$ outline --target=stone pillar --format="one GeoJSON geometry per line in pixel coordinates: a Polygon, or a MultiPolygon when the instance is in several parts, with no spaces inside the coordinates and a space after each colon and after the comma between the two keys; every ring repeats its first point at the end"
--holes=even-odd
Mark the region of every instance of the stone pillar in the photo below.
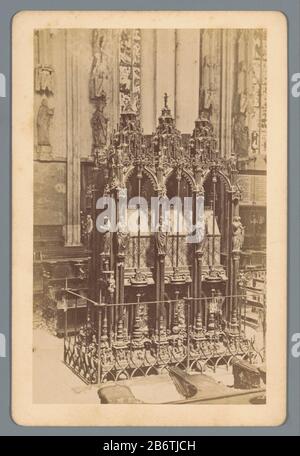
{"type": "Polygon", "coordinates": [[[221,98],[222,94],[221,89],[221,70],[222,64],[221,60],[222,50],[222,30],[209,28],[200,30],[200,79],[199,102],[199,113],[204,112],[208,114],[213,125],[215,134],[218,139],[218,149],[220,142],[220,122],[222,117],[221,106],[222,101],[221,98]]]}
{"type": "MultiPolygon", "coordinates": [[[[202,304],[201,300],[197,298],[201,298],[202,292],[202,264],[204,251],[206,242],[204,237],[202,240],[198,239],[199,242],[194,244],[194,264],[193,277],[192,296],[197,300],[195,302],[193,315],[194,321],[194,325],[196,328],[196,321],[198,329],[202,328],[202,304]]],[[[204,197],[202,191],[200,192],[195,192],[193,196],[193,225],[197,227],[196,229],[199,229],[198,224],[200,217],[204,217],[204,213],[201,211],[204,211],[204,197]],[[200,206],[199,199],[201,203],[202,198],[203,202],[200,206]],[[200,209],[201,213],[199,214],[200,209]]],[[[201,180],[199,180],[198,185],[201,186],[201,180]]]]}
{"type": "Polygon", "coordinates": [[[208,316],[207,329],[210,333],[214,331],[215,331],[216,327],[215,316],[216,309],[215,304],[215,289],[212,289],[211,292],[211,297],[209,298],[208,309],[208,316]]]}
{"type": "MultiPolygon", "coordinates": [[[[197,273],[198,277],[197,284],[197,297],[200,298],[201,298],[202,292],[202,270],[203,256],[203,252],[196,252],[197,262],[197,273]]],[[[198,313],[202,314],[202,306],[201,301],[198,301],[198,313]]]]}
{"type": "Polygon", "coordinates": [[[156,73],[155,77],[156,91],[156,102],[155,106],[156,110],[156,115],[155,119],[156,123],[161,111],[161,107],[163,106],[164,94],[168,93],[168,104],[173,114],[175,111],[175,99],[176,75],[175,71],[176,57],[175,55],[176,47],[175,37],[178,32],[173,29],[157,29],[156,32],[156,73]]]}
{"type": "Polygon", "coordinates": [[[145,134],[152,134],[155,129],[163,102],[164,93],[168,93],[169,97],[169,106],[172,112],[174,112],[175,106],[175,93],[176,81],[175,77],[176,53],[176,40],[175,42],[176,31],[164,29],[150,30],[141,30],[141,125],[145,134]]]}
{"type": "MultiPolygon", "coordinates": [[[[197,297],[197,293],[198,273],[198,265],[197,258],[196,254],[198,245],[196,243],[194,244],[193,245],[193,250],[194,256],[193,261],[192,282],[191,291],[192,297],[197,297]]],[[[195,227],[196,224],[196,209],[197,199],[196,201],[197,195],[195,191],[193,194],[192,220],[192,222],[195,227]]]]}
{"type": "Polygon", "coordinates": [[[37,47],[36,52],[37,54],[38,64],[42,66],[47,65],[52,65],[52,49],[50,35],[51,35],[50,30],[46,29],[41,29],[43,30],[39,30],[36,32],[37,40],[37,47]]]}
{"type": "Polygon", "coordinates": [[[151,135],[155,129],[156,121],[156,110],[155,106],[156,100],[155,73],[156,74],[156,30],[150,30],[142,29],[141,32],[141,127],[146,135],[151,135]]]}
{"type": "Polygon", "coordinates": [[[73,44],[74,40],[74,32],[71,30],[65,30],[66,43],[65,41],[66,49],[66,133],[67,155],[67,214],[65,242],[66,246],[77,246],[81,245],[80,238],[80,162],[79,139],[79,108],[78,85],[78,56],[73,44]]]}
{"type": "Polygon", "coordinates": [[[120,303],[124,303],[124,258],[123,256],[121,260],[119,263],[119,301],[120,303]]]}
{"type": "MultiPolygon", "coordinates": [[[[239,269],[240,265],[240,250],[232,250],[232,262],[233,266],[232,275],[232,293],[234,296],[232,300],[231,326],[232,333],[238,333],[238,316],[239,312],[238,305],[239,299],[237,298],[238,290],[239,269]]],[[[240,193],[236,192],[232,194],[232,219],[239,216],[239,194],[240,193]]],[[[237,173],[234,173],[233,178],[233,182],[236,183],[237,173]]],[[[231,246],[232,244],[232,230],[231,228],[231,246]]]]}
{"type": "MultiPolygon", "coordinates": [[[[165,274],[165,254],[158,254],[157,252],[156,259],[156,300],[158,301],[162,301],[164,300],[165,288],[164,278],[165,274]]],[[[159,329],[160,321],[160,308],[161,304],[157,302],[156,307],[156,331],[160,330],[159,329]]]]}
{"type": "Polygon", "coordinates": [[[142,29],[141,32],[141,126],[145,134],[152,134],[155,129],[156,123],[156,84],[155,80],[156,76],[156,31],[152,30],[142,29]]]}
{"type": "Polygon", "coordinates": [[[230,158],[233,151],[232,140],[232,114],[234,87],[235,44],[236,34],[235,30],[225,29],[222,32],[222,45],[221,78],[221,114],[222,112],[220,128],[220,151],[223,157],[230,158]]]}
{"type": "Polygon", "coordinates": [[[199,66],[200,30],[179,30],[176,31],[176,62],[175,66],[176,70],[175,77],[175,116],[177,128],[183,133],[191,133],[193,129],[195,120],[198,116],[199,102],[199,66]]]}
{"type": "Polygon", "coordinates": [[[108,139],[115,129],[116,129],[119,122],[120,115],[119,102],[120,73],[119,62],[119,49],[120,31],[115,29],[106,32],[109,33],[109,41],[108,52],[111,52],[109,64],[111,66],[108,68],[109,76],[107,83],[108,102],[107,111],[109,119],[108,126],[108,139]]]}
{"type": "MultiPolygon", "coordinates": [[[[119,249],[117,253],[115,265],[115,270],[116,292],[116,303],[120,303],[120,304],[124,303],[124,271],[125,253],[119,249]]],[[[116,235],[116,242],[118,242],[117,237],[116,235]]]]}
{"type": "MultiPolygon", "coordinates": [[[[115,282],[116,286],[115,293],[115,302],[116,304],[120,304],[124,303],[124,256],[122,255],[117,255],[117,258],[115,264],[115,282]]],[[[115,308],[115,312],[117,321],[122,318],[123,314],[123,306],[116,306],[115,308]]]]}
{"type": "Polygon", "coordinates": [[[229,190],[226,193],[226,198],[227,206],[226,204],[227,220],[227,225],[226,234],[227,238],[226,249],[226,254],[227,262],[226,260],[227,274],[227,278],[228,278],[226,286],[226,318],[228,323],[232,322],[231,321],[232,303],[232,266],[231,262],[232,250],[232,194],[229,190]]]}
{"type": "MultiPolygon", "coordinates": [[[[197,253],[196,251],[197,271],[197,298],[202,298],[201,297],[202,295],[202,270],[203,256],[203,252],[199,251],[197,253]]],[[[197,311],[196,318],[198,322],[198,327],[202,329],[202,317],[203,319],[202,310],[202,303],[201,299],[197,300],[197,307],[196,305],[197,311]]]]}
{"type": "Polygon", "coordinates": [[[238,297],[237,299],[238,287],[239,268],[240,252],[238,251],[233,251],[232,254],[233,268],[232,275],[232,279],[233,287],[232,285],[233,297],[232,302],[231,323],[230,328],[232,333],[237,335],[238,331],[238,297]]]}

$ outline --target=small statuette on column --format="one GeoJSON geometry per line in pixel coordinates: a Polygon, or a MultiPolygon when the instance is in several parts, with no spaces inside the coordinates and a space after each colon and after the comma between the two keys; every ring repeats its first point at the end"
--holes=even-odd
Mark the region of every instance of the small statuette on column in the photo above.
{"type": "Polygon", "coordinates": [[[102,235],[103,243],[103,247],[102,254],[105,255],[110,255],[111,243],[111,224],[109,219],[106,215],[103,220],[103,225],[98,226],[98,229],[102,235]]]}
{"type": "Polygon", "coordinates": [[[157,230],[155,234],[155,238],[156,248],[158,255],[164,255],[166,254],[167,240],[167,228],[163,221],[162,217],[159,218],[159,223],[157,227],[157,230]]]}
{"type": "Polygon", "coordinates": [[[122,256],[124,256],[128,245],[129,239],[129,234],[127,226],[123,217],[120,217],[120,219],[117,225],[117,236],[118,254],[122,256]]]}
{"type": "Polygon", "coordinates": [[[113,274],[110,274],[108,281],[108,291],[111,296],[112,296],[115,290],[115,280],[113,274]]]}

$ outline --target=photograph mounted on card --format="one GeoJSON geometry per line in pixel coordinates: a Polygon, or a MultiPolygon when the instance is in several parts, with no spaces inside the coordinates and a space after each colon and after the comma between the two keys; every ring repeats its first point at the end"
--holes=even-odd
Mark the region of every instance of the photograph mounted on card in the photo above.
{"type": "Polygon", "coordinates": [[[12,414],[17,424],[49,426],[275,426],[283,423],[286,415],[286,333],[287,107],[287,24],[283,14],[276,12],[19,12],[13,20],[13,260],[13,351],[12,414]]]}

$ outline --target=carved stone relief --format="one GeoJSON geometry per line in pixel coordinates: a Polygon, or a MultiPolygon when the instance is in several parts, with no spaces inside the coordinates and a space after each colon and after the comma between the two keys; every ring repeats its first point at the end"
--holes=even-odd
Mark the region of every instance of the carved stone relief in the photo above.
{"type": "Polygon", "coordinates": [[[107,88],[105,82],[109,77],[109,57],[106,50],[107,44],[107,31],[103,30],[93,30],[93,59],[90,77],[90,82],[89,86],[90,92],[90,100],[97,100],[102,96],[103,92],[106,93],[107,88]]]}
{"type": "Polygon", "coordinates": [[[35,72],[35,88],[36,92],[46,96],[55,94],[54,93],[54,70],[51,65],[42,65],[40,64],[36,67],[35,72]]]}
{"type": "Polygon", "coordinates": [[[237,39],[237,52],[236,59],[237,70],[236,87],[234,101],[234,115],[233,127],[234,151],[239,158],[246,158],[251,159],[259,155],[265,155],[266,149],[266,43],[266,32],[263,30],[244,30],[239,32],[237,39]]]}
{"type": "Polygon", "coordinates": [[[141,33],[139,29],[129,30],[125,29],[121,31],[120,38],[120,47],[119,51],[120,55],[119,60],[120,82],[120,112],[124,111],[129,103],[133,109],[138,115],[140,112],[141,74],[141,33]]]}
{"type": "Polygon", "coordinates": [[[104,110],[106,106],[106,95],[103,90],[98,99],[95,100],[95,107],[96,109],[91,119],[92,132],[93,136],[93,141],[94,149],[99,150],[103,149],[107,142],[107,128],[108,118],[104,115],[104,110]]]}
{"type": "Polygon", "coordinates": [[[89,93],[90,101],[95,105],[95,110],[91,118],[91,123],[93,139],[93,154],[97,156],[102,153],[107,143],[108,135],[109,114],[106,112],[108,102],[111,102],[111,91],[110,86],[111,70],[110,66],[111,40],[109,35],[110,31],[102,29],[97,29],[93,31],[92,40],[93,58],[90,75],[89,86],[89,93]]]}
{"type": "Polygon", "coordinates": [[[36,148],[37,154],[36,158],[43,160],[51,160],[52,156],[51,137],[50,133],[51,123],[54,113],[54,108],[49,106],[50,99],[53,106],[54,84],[54,69],[52,63],[52,34],[50,30],[38,30],[35,34],[35,49],[36,53],[34,87],[37,98],[36,130],[37,140],[36,148]]]}
{"type": "Polygon", "coordinates": [[[201,57],[200,80],[199,109],[200,113],[212,121],[216,132],[218,133],[219,129],[220,88],[220,70],[221,72],[220,63],[220,53],[221,39],[220,30],[201,30],[200,47],[201,57]]]}

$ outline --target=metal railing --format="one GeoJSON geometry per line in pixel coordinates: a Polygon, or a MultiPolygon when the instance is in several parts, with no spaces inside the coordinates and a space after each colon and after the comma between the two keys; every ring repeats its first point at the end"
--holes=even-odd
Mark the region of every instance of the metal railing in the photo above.
{"type": "Polygon", "coordinates": [[[100,304],[86,297],[86,324],[76,327],[76,301],[83,298],[73,290],[65,289],[65,296],[75,297],[75,306],[72,310],[65,306],[64,363],[86,383],[99,383],[129,379],[139,376],[156,375],[167,371],[169,366],[177,366],[186,371],[204,372],[209,369],[215,371],[219,365],[225,365],[228,370],[234,357],[245,359],[252,364],[264,362],[264,347],[255,347],[255,340],[246,337],[245,319],[242,318],[246,303],[244,295],[203,298],[188,298],[164,301],[154,301],[114,304],[100,304]],[[226,321],[226,310],[223,305],[227,297],[239,304],[232,314],[231,322],[226,321]],[[68,314],[71,311],[75,312],[73,328],[68,328],[68,314]]]}

